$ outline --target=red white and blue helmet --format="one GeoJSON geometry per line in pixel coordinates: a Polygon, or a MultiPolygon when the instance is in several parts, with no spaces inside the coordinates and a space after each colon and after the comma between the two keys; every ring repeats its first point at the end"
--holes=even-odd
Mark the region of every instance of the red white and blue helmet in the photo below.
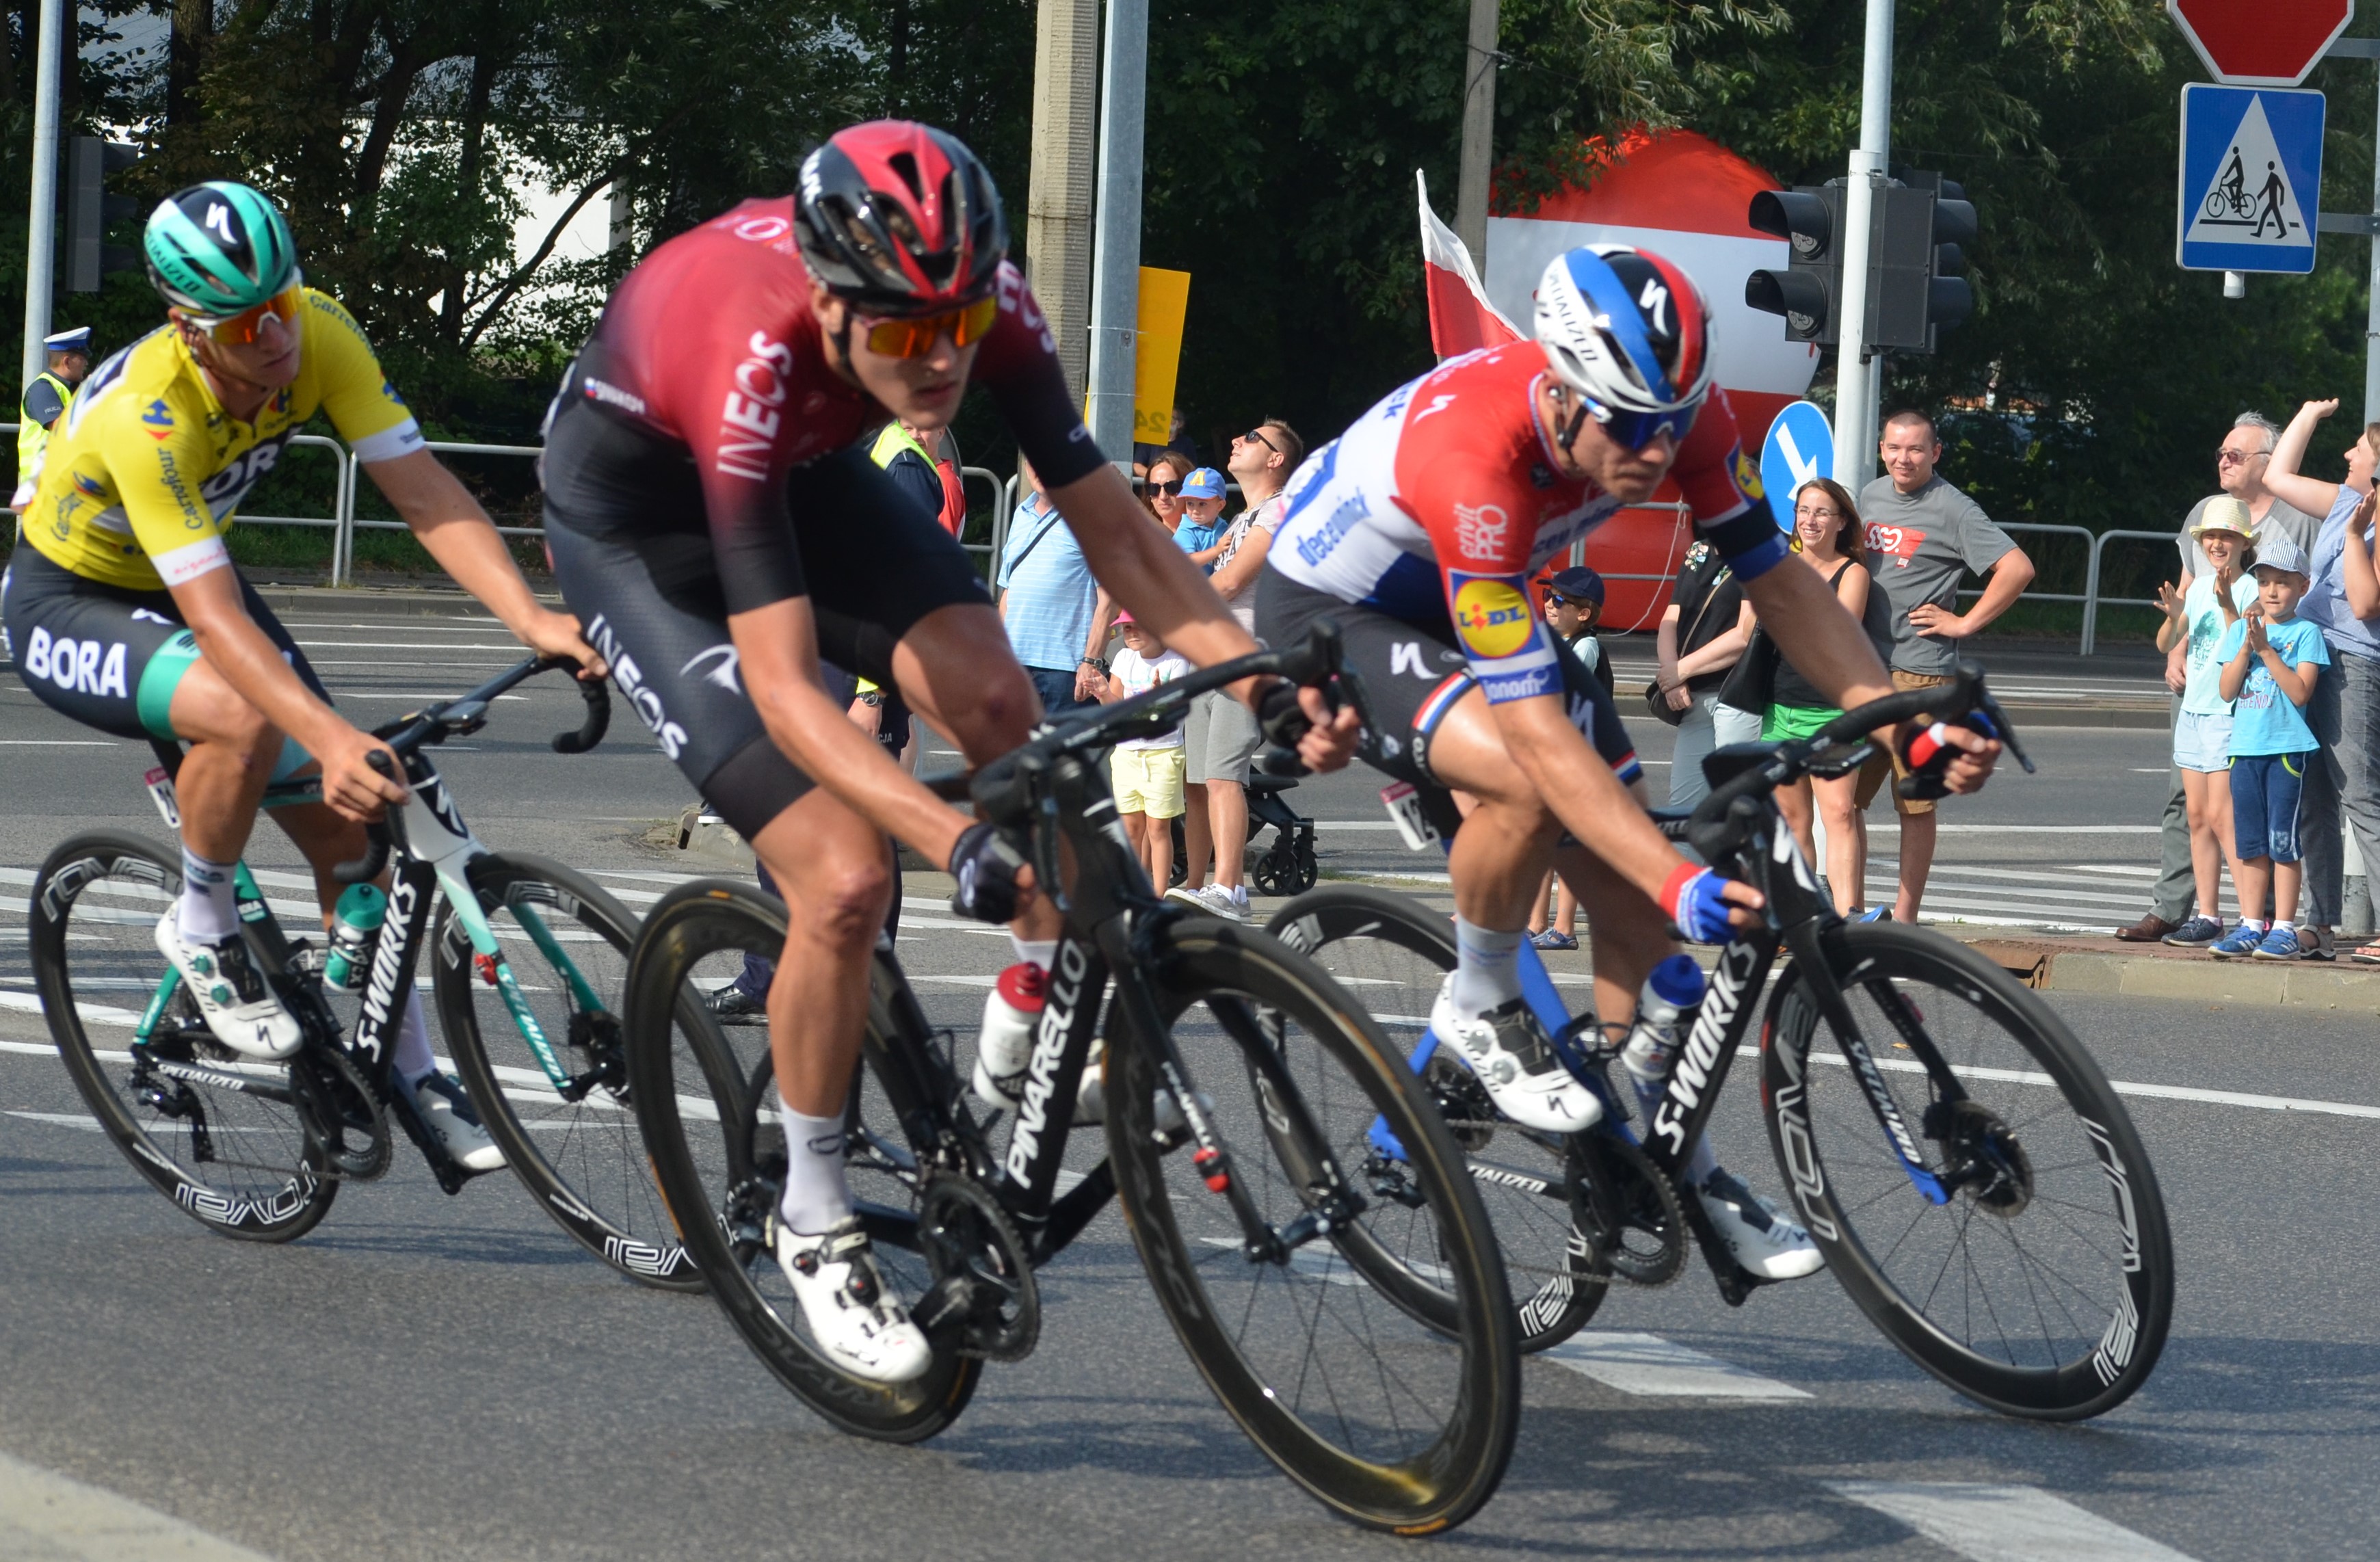
{"type": "Polygon", "coordinates": [[[1556,377],[1588,401],[1600,421],[1637,421],[1679,414],[1671,431],[1682,439],[1713,381],[1713,325],[1707,299],[1682,267],[1650,251],[1621,245],[1595,245],[1570,249],[1551,261],[1543,272],[1535,298],[1535,333],[1556,377]]]}

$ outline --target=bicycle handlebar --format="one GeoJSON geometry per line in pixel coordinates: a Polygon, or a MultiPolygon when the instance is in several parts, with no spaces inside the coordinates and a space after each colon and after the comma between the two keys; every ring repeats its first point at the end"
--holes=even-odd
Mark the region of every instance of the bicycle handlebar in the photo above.
{"type": "MultiPolygon", "coordinates": [[[[561,668],[577,669],[578,663],[563,657],[538,656],[527,659],[468,693],[397,718],[373,731],[391,751],[409,761],[423,745],[441,743],[450,736],[476,732],[485,724],[492,700],[531,677],[561,668]]],[[[611,708],[604,680],[579,680],[578,686],[587,709],[578,730],[556,733],[550,742],[556,752],[579,755],[594,747],[607,732],[611,708]]],[[[367,847],[361,858],[334,865],[332,877],[346,885],[376,879],[384,869],[395,837],[385,809],[382,818],[366,823],[367,847]]],[[[385,754],[376,750],[368,755],[368,762],[387,780],[399,779],[385,754]]]]}

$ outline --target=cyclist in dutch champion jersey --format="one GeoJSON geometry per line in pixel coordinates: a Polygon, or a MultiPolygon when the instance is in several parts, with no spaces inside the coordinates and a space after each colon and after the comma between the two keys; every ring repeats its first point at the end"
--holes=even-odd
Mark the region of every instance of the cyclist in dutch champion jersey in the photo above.
{"type": "MultiPolygon", "coordinates": [[[[1476,801],[1451,842],[1460,961],[1433,1006],[1431,1028],[1470,1062],[1500,1110],[1548,1132],[1588,1127],[1601,1110],[1592,1093],[1562,1066],[1520,989],[1516,958],[1533,899],[1549,865],[1559,868],[1593,923],[1597,1012],[1624,1021],[1651,966],[1672,951],[1668,924],[1706,943],[1755,920],[1758,893],[1683,859],[1635,804],[1589,737],[1616,718],[1600,685],[1548,633],[1527,597],[1528,578],[1623,504],[1646,501],[1665,477],[1674,476],[1703,535],[1721,550],[1791,661],[1843,708],[1894,692],[1868,641],[1809,570],[1773,568],[1788,555],[1723,394],[1713,391],[1708,308],[1686,273],[1657,255],[1619,246],[1573,248],[1546,268],[1535,298],[1535,339],[1463,356],[1394,392],[1300,467],[1259,587],[1257,632],[1275,645],[1293,640],[1318,618],[1337,621],[1373,707],[1361,754],[1377,768],[1421,787],[1459,789],[1476,801]]],[[[1808,1274],[1821,1263],[1807,1237],[1698,1148],[1689,1175],[1711,1219],[1745,1269],[1772,1279],[1808,1274]]],[[[1943,785],[1965,793],[1982,785],[1999,745],[1957,728],[1943,785]]]]}
{"type": "MultiPolygon", "coordinates": [[[[1055,953],[1060,918],[990,827],[937,799],[846,718],[854,674],[889,689],[978,765],[1024,743],[1042,712],[969,555],[868,456],[872,434],[891,420],[928,432],[946,428],[971,382],[984,387],[1111,595],[1194,662],[1208,666],[1257,649],[1204,578],[1142,509],[1087,431],[1060,369],[1053,334],[1007,251],[1005,219],[989,171],[957,138],[912,121],[877,121],[840,130],[805,161],[794,197],[750,200],[656,248],[618,286],[553,404],[543,462],[548,538],[562,590],[666,754],[765,863],[789,906],[789,935],[766,1006],[789,1164],[769,1241],[824,1359],[857,1379],[904,1382],[929,1365],[926,1340],[879,1272],[844,1180],[845,1107],[863,1037],[871,955],[891,894],[889,833],[953,871],[960,914],[1012,926],[1018,964],[1038,986],[1055,953]]],[[[1342,766],[1355,747],[1354,713],[1330,716],[1318,694],[1266,678],[1238,689],[1315,769],[1342,766]]],[[[996,991],[988,1001],[983,1049],[1020,1048],[989,1087],[1021,1088],[1032,1035],[996,991]]]]}
{"type": "MultiPolygon", "coordinates": [[[[148,273],[167,307],[168,323],[111,357],[88,378],[46,446],[1,597],[18,670],[33,694],[67,716],[122,737],[184,742],[176,787],[182,822],[183,894],[156,926],[157,947],[181,974],[216,1040],[243,1057],[284,1059],[301,1044],[300,1027],[256,972],[237,929],[233,878],[270,781],[319,775],[322,801],[274,807],[273,817],[311,863],[326,919],[340,890],[330,867],[363,854],[363,823],[407,794],[366,760],[386,747],[340,718],[302,651],[233,563],[224,540],[240,502],[316,411],[322,411],[430,553],[528,646],[601,670],[569,617],[539,605],[480,506],[431,453],[354,319],[332,297],[304,285],[290,229],[270,201],[248,186],[218,180],[184,189],[158,205],[143,234],[148,273]]],[[[477,1170],[503,1165],[457,1082],[436,1069],[419,1000],[408,995],[394,1071],[457,1161],[477,1170]]]]}

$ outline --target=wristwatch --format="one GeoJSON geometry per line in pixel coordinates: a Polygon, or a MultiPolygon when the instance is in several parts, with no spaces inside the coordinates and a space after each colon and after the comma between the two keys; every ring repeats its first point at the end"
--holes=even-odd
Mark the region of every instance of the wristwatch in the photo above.
{"type": "Polygon", "coordinates": [[[1104,675],[1109,670],[1109,664],[1105,659],[1093,656],[1085,656],[1079,660],[1079,665],[1087,665],[1095,669],[1104,675]]]}
{"type": "Polygon", "coordinates": [[[856,695],[858,702],[872,708],[881,708],[884,696],[880,690],[869,690],[856,695]]]}

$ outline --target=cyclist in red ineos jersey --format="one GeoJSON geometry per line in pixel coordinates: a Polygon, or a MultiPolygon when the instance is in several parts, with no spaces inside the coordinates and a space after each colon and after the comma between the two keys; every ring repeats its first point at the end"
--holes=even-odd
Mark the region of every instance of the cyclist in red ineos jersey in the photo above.
{"type": "MultiPolygon", "coordinates": [[[[840,131],[804,163],[795,197],[750,201],[660,247],[623,281],[555,400],[543,460],[548,536],[558,584],[664,751],[769,867],[788,900],[792,926],[768,1008],[790,1166],[771,1243],[820,1348],[852,1375],[888,1383],[914,1377],[929,1362],[926,1341],[879,1274],[844,1182],[844,1105],[861,1044],[870,952],[891,894],[887,832],[953,869],[960,914],[1014,925],[1020,963],[1046,972],[1060,922],[993,831],[931,795],[844,717],[853,674],[898,688],[905,702],[979,764],[1025,742],[1042,711],[965,551],[869,460],[865,437],[893,418],[924,430],[947,426],[972,378],[990,392],[1110,593],[1193,661],[1207,666],[1257,648],[1194,567],[1146,515],[1085,430],[1062,379],[1050,330],[1006,252],[1005,219],[989,173],[955,138],[916,123],[880,121],[840,131]]],[[[1336,769],[1354,751],[1354,717],[1274,679],[1238,688],[1311,768],[1336,769]]],[[[1015,1009],[995,994],[989,1015],[1012,1020],[1015,1009]]]]}
{"type": "MultiPolygon", "coordinates": [[[[1642,502],[1673,474],[1704,535],[1724,553],[1791,663],[1843,708],[1894,692],[1861,630],[1808,569],[1774,569],[1788,554],[1722,394],[1712,392],[1708,306],[1682,271],[1652,254],[1618,246],[1572,249],[1547,267],[1536,296],[1535,339],[1463,356],[1393,393],[1300,466],[1259,587],[1257,632],[1279,645],[1321,618],[1338,622],[1376,722],[1361,751],[1375,767],[1421,787],[1460,789],[1476,800],[1451,842],[1459,963],[1436,1001],[1430,1026],[1467,1059],[1505,1114],[1548,1132],[1588,1127],[1600,1110],[1595,1096],[1563,1067],[1522,994],[1515,956],[1548,866],[1560,870],[1593,923],[1598,1012],[1624,1022],[1652,965],[1671,951],[1669,924],[1706,943],[1752,922],[1757,892],[1681,858],[1633,800],[1590,738],[1619,725],[1608,694],[1532,611],[1527,579],[1624,503],[1642,502]]],[[[1706,1211],[1743,1267],[1770,1279],[1808,1274],[1821,1262],[1810,1240],[1698,1148],[1689,1174],[1706,1211]]],[[[1962,728],[1926,744],[1936,782],[1963,793],[1982,785],[1999,745],[1962,728]]]]}

